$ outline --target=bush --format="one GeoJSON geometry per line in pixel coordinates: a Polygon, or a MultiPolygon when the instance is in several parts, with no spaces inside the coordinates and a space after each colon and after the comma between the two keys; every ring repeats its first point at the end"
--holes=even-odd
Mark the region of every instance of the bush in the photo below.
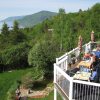
{"type": "Polygon", "coordinates": [[[28,61],[27,63],[29,49],[30,47],[25,43],[21,43],[21,44],[14,46],[12,46],[12,47],[5,50],[1,52],[0,53],[1,57],[0,55],[0,64],[1,64],[7,67],[6,69],[10,69],[14,68],[14,69],[19,67],[19,68],[23,67],[28,66],[28,61]]]}
{"type": "Polygon", "coordinates": [[[35,67],[39,67],[38,68],[43,70],[44,74],[45,77],[45,74],[52,72],[51,73],[53,72],[53,63],[55,62],[55,58],[57,57],[59,49],[59,46],[57,42],[51,41],[53,42],[49,41],[44,41],[44,42],[36,44],[31,50],[29,53],[28,58],[29,65],[31,65],[35,67]]]}

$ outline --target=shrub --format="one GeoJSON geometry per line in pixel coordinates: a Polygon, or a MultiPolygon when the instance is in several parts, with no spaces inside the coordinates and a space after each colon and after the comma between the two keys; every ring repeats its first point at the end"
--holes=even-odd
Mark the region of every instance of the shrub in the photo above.
{"type": "Polygon", "coordinates": [[[20,67],[18,68],[23,67],[24,67],[28,65],[27,59],[28,57],[29,48],[31,48],[25,43],[21,43],[21,44],[14,46],[12,46],[12,47],[5,50],[1,52],[0,53],[1,57],[0,55],[0,64],[1,64],[7,67],[9,69],[16,68],[20,67]]]}
{"type": "Polygon", "coordinates": [[[53,63],[55,62],[55,58],[57,57],[59,49],[59,47],[58,43],[57,43],[53,41],[52,42],[50,41],[44,41],[44,42],[36,44],[31,50],[29,53],[28,58],[29,65],[31,65],[35,67],[39,67],[38,68],[43,70],[44,74],[45,77],[45,74],[52,72],[51,73],[53,72],[53,63]]]}

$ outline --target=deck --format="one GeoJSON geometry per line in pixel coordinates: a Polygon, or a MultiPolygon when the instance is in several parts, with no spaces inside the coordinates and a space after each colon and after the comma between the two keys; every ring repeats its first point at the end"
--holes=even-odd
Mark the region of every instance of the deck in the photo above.
{"type": "MultiPolygon", "coordinates": [[[[79,54],[79,48],[76,48],[71,51],[58,58],[56,58],[56,63],[54,65],[54,81],[55,87],[54,92],[55,90],[54,94],[55,92],[54,96],[54,100],[57,100],[56,94],[57,92],[61,94],[63,99],[66,100],[100,100],[100,85],[99,83],[95,83],[81,80],[73,79],[73,77],[67,73],[66,73],[67,71],[72,69],[77,66],[79,62],[77,62],[77,60],[76,60],[74,65],[73,63],[70,67],[69,65],[68,67],[69,63],[71,63],[71,54],[74,53],[75,53],[75,58],[77,59],[77,58],[79,54]]],[[[82,46],[83,52],[87,51],[85,50],[90,50],[92,51],[98,43],[100,44],[100,42],[95,42],[95,43],[90,42],[82,46]]]]}

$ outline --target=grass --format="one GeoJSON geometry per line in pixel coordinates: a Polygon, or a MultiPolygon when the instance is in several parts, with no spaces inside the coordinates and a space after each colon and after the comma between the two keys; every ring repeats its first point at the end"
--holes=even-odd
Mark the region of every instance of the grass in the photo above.
{"type": "Polygon", "coordinates": [[[7,98],[9,97],[11,91],[17,87],[17,83],[16,85],[17,82],[16,81],[21,79],[21,78],[25,73],[26,75],[26,72],[30,71],[28,70],[19,70],[15,71],[9,72],[0,73],[0,100],[11,100],[7,98]]]}
{"type": "MultiPolygon", "coordinates": [[[[43,98],[32,99],[30,98],[27,100],[54,100],[54,92],[52,91],[47,97],[43,98]]],[[[59,94],[57,94],[57,100],[63,100],[59,94]]]]}
{"type": "MultiPolygon", "coordinates": [[[[18,70],[10,72],[8,72],[0,73],[0,100],[11,100],[12,93],[13,95],[17,86],[17,80],[19,80],[24,76],[31,71],[31,69],[27,69],[25,70],[18,70]]],[[[29,100],[53,100],[54,99],[54,95],[53,91],[49,94],[50,95],[44,98],[34,99],[30,99],[29,97],[29,100]]],[[[62,100],[60,96],[58,94],[58,100],[62,100]]],[[[53,85],[51,83],[51,81],[49,85],[53,85]]],[[[35,72],[34,74],[36,74],[35,72]]]]}

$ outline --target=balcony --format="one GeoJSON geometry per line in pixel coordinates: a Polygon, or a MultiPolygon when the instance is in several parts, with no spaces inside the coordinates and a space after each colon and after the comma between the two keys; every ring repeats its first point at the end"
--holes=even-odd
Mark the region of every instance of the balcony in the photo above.
{"type": "MultiPolygon", "coordinates": [[[[75,79],[73,78],[73,74],[74,76],[76,72],[72,73],[68,73],[68,71],[70,71],[78,66],[80,62],[78,62],[77,58],[78,58],[80,51],[78,47],[69,52],[58,58],[56,58],[56,63],[54,65],[54,86],[55,84],[54,91],[54,100],[57,100],[57,92],[61,95],[62,99],[67,100],[100,100],[100,83],[98,82],[91,82],[87,80],[75,79]],[[75,55],[75,64],[74,64],[71,66],[68,65],[72,63],[71,60],[72,62],[71,55],[73,52],[75,55]]],[[[82,52],[84,53],[88,51],[92,52],[98,43],[99,45],[100,43],[100,42],[90,42],[82,46],[82,52]]]]}

